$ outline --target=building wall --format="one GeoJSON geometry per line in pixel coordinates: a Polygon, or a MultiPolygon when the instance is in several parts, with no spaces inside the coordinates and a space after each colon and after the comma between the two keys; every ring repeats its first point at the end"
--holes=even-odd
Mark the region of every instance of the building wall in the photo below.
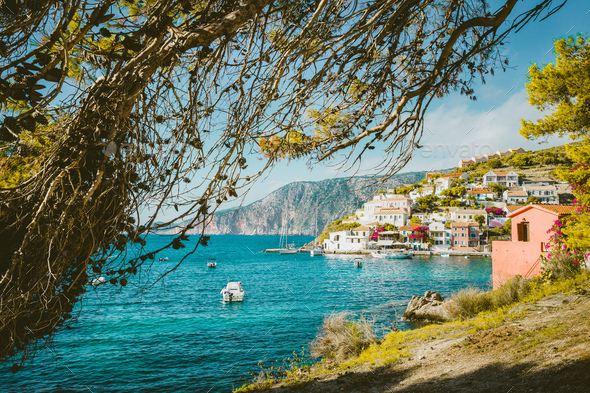
{"type": "Polygon", "coordinates": [[[494,241],[492,244],[492,267],[493,289],[496,289],[509,279],[517,275],[528,277],[538,276],[540,273],[540,264],[539,259],[542,252],[543,243],[539,241],[531,242],[505,241],[494,241]]]}
{"type": "Polygon", "coordinates": [[[551,235],[546,232],[550,229],[558,217],[555,213],[546,212],[535,208],[531,208],[525,212],[516,216],[512,217],[511,221],[512,229],[512,242],[524,243],[526,242],[518,242],[517,237],[517,224],[523,221],[529,221],[529,228],[530,242],[542,242],[546,243],[551,235]]]}
{"type": "Polygon", "coordinates": [[[540,263],[539,259],[542,254],[551,234],[547,232],[558,218],[557,214],[536,208],[531,208],[524,212],[515,216],[511,217],[512,231],[512,241],[494,241],[492,244],[492,269],[494,290],[508,279],[517,275],[525,277],[532,277],[540,274],[540,263]],[[525,221],[529,222],[529,241],[518,241],[517,235],[518,233],[517,224],[525,221]]]}

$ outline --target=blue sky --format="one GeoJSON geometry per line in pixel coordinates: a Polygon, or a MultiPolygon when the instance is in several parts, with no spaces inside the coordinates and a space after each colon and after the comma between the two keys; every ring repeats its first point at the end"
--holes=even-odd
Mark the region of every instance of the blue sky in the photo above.
{"type": "MultiPolygon", "coordinates": [[[[433,103],[426,117],[426,127],[421,143],[425,147],[415,152],[413,159],[401,172],[454,167],[460,159],[513,147],[521,147],[527,150],[535,150],[567,143],[567,139],[550,138],[546,141],[527,141],[518,134],[521,118],[534,119],[540,117],[540,113],[527,102],[525,87],[527,69],[533,63],[541,64],[553,62],[555,58],[552,48],[555,39],[581,32],[588,33],[590,24],[590,3],[586,1],[571,0],[558,12],[543,22],[533,21],[518,33],[511,35],[502,52],[509,57],[510,67],[505,73],[498,69],[494,77],[488,75],[486,85],[478,85],[474,87],[478,100],[474,102],[458,94],[453,94],[433,103]]],[[[314,181],[336,177],[345,177],[351,175],[335,168],[319,165],[310,170],[304,161],[292,161],[278,164],[267,177],[257,183],[245,197],[243,203],[248,204],[293,181],[314,181]]],[[[366,157],[362,165],[362,174],[374,174],[373,166],[381,161],[378,147],[366,157]]],[[[520,1],[517,7],[523,9],[530,2],[520,1]]]]}

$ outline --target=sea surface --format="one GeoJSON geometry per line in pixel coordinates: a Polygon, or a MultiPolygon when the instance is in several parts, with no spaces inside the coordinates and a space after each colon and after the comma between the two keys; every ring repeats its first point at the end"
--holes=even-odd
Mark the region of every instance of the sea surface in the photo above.
{"type": "MultiPolygon", "coordinates": [[[[209,247],[200,247],[172,272],[163,278],[161,274],[175,267],[185,253],[197,243],[194,238],[185,249],[164,251],[169,261],[155,262],[151,269],[142,271],[122,290],[109,284],[89,288],[79,308],[79,317],[72,328],[57,333],[52,346],[38,354],[23,370],[15,374],[9,373],[10,364],[0,366],[0,392],[228,392],[259,374],[261,366],[279,365],[295,352],[306,357],[309,343],[315,336],[324,316],[334,312],[349,311],[356,316],[362,313],[375,320],[378,331],[392,325],[403,312],[412,295],[423,295],[426,290],[436,290],[445,297],[468,286],[491,290],[491,260],[482,258],[415,257],[408,260],[379,260],[366,256],[362,268],[354,268],[354,257],[329,255],[311,258],[308,254],[280,255],[260,251],[279,246],[279,236],[226,236],[212,236],[209,247]],[[241,281],[247,295],[243,303],[223,303],[220,292],[228,281],[241,281]],[[148,290],[139,290],[149,273],[149,280],[161,279],[148,290]],[[207,269],[207,258],[215,258],[218,264],[215,269],[207,269]]],[[[148,247],[158,248],[170,239],[153,235],[148,238],[148,247]]],[[[308,236],[289,238],[298,246],[313,240],[308,236]]],[[[402,322],[397,325],[402,329],[412,329],[412,325],[402,322]]]]}

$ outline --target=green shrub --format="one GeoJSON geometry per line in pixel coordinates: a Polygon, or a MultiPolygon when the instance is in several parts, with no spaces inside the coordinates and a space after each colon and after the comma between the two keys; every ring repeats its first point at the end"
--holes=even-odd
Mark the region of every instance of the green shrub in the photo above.
{"type": "Polygon", "coordinates": [[[373,330],[374,321],[368,321],[363,314],[358,321],[352,320],[347,312],[336,313],[324,318],[323,324],[319,332],[314,341],[310,344],[311,356],[315,358],[324,357],[334,359],[339,362],[351,357],[357,356],[372,343],[378,341],[373,330]]]}

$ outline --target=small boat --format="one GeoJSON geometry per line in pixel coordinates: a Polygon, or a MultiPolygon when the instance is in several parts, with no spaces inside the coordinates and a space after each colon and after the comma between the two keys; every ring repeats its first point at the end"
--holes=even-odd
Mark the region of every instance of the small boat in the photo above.
{"type": "Polygon", "coordinates": [[[279,254],[296,254],[298,251],[297,247],[296,249],[294,243],[290,243],[292,244],[289,244],[284,248],[279,249],[279,254]]]}
{"type": "Polygon", "coordinates": [[[409,253],[401,252],[394,252],[388,255],[388,259],[409,259],[413,257],[413,252],[407,252],[409,253]]]}
{"type": "Polygon", "coordinates": [[[158,261],[169,261],[169,258],[167,257],[161,257],[163,258],[159,258],[158,261]]]}
{"type": "Polygon", "coordinates": [[[464,256],[464,259],[468,259],[471,257],[469,256],[464,256]]]}
{"type": "Polygon", "coordinates": [[[310,252],[310,256],[312,257],[316,256],[320,256],[325,255],[325,251],[324,250],[321,246],[316,246],[318,247],[314,247],[310,252]]]}
{"type": "Polygon", "coordinates": [[[408,259],[412,258],[414,254],[412,252],[392,251],[377,251],[375,252],[371,252],[371,254],[374,258],[383,259],[408,259]]]}
{"type": "Polygon", "coordinates": [[[387,253],[384,253],[380,251],[374,251],[372,252],[371,253],[372,257],[379,259],[386,259],[387,257],[387,253]]]}
{"type": "Polygon", "coordinates": [[[90,281],[90,284],[94,286],[96,286],[106,282],[106,281],[105,277],[101,277],[103,276],[96,278],[90,281]]]}
{"type": "Polygon", "coordinates": [[[247,292],[243,289],[240,282],[228,282],[227,286],[222,289],[220,293],[223,295],[223,301],[228,302],[242,302],[247,292]]]}
{"type": "Polygon", "coordinates": [[[357,268],[362,268],[363,263],[362,258],[355,258],[354,262],[354,266],[357,268]]]}
{"type": "Polygon", "coordinates": [[[214,268],[216,267],[217,263],[215,258],[209,258],[207,261],[207,267],[210,268],[214,268]]]}
{"type": "Polygon", "coordinates": [[[441,253],[440,256],[443,257],[448,257],[446,258],[450,257],[450,254],[446,253],[441,253]]]}

